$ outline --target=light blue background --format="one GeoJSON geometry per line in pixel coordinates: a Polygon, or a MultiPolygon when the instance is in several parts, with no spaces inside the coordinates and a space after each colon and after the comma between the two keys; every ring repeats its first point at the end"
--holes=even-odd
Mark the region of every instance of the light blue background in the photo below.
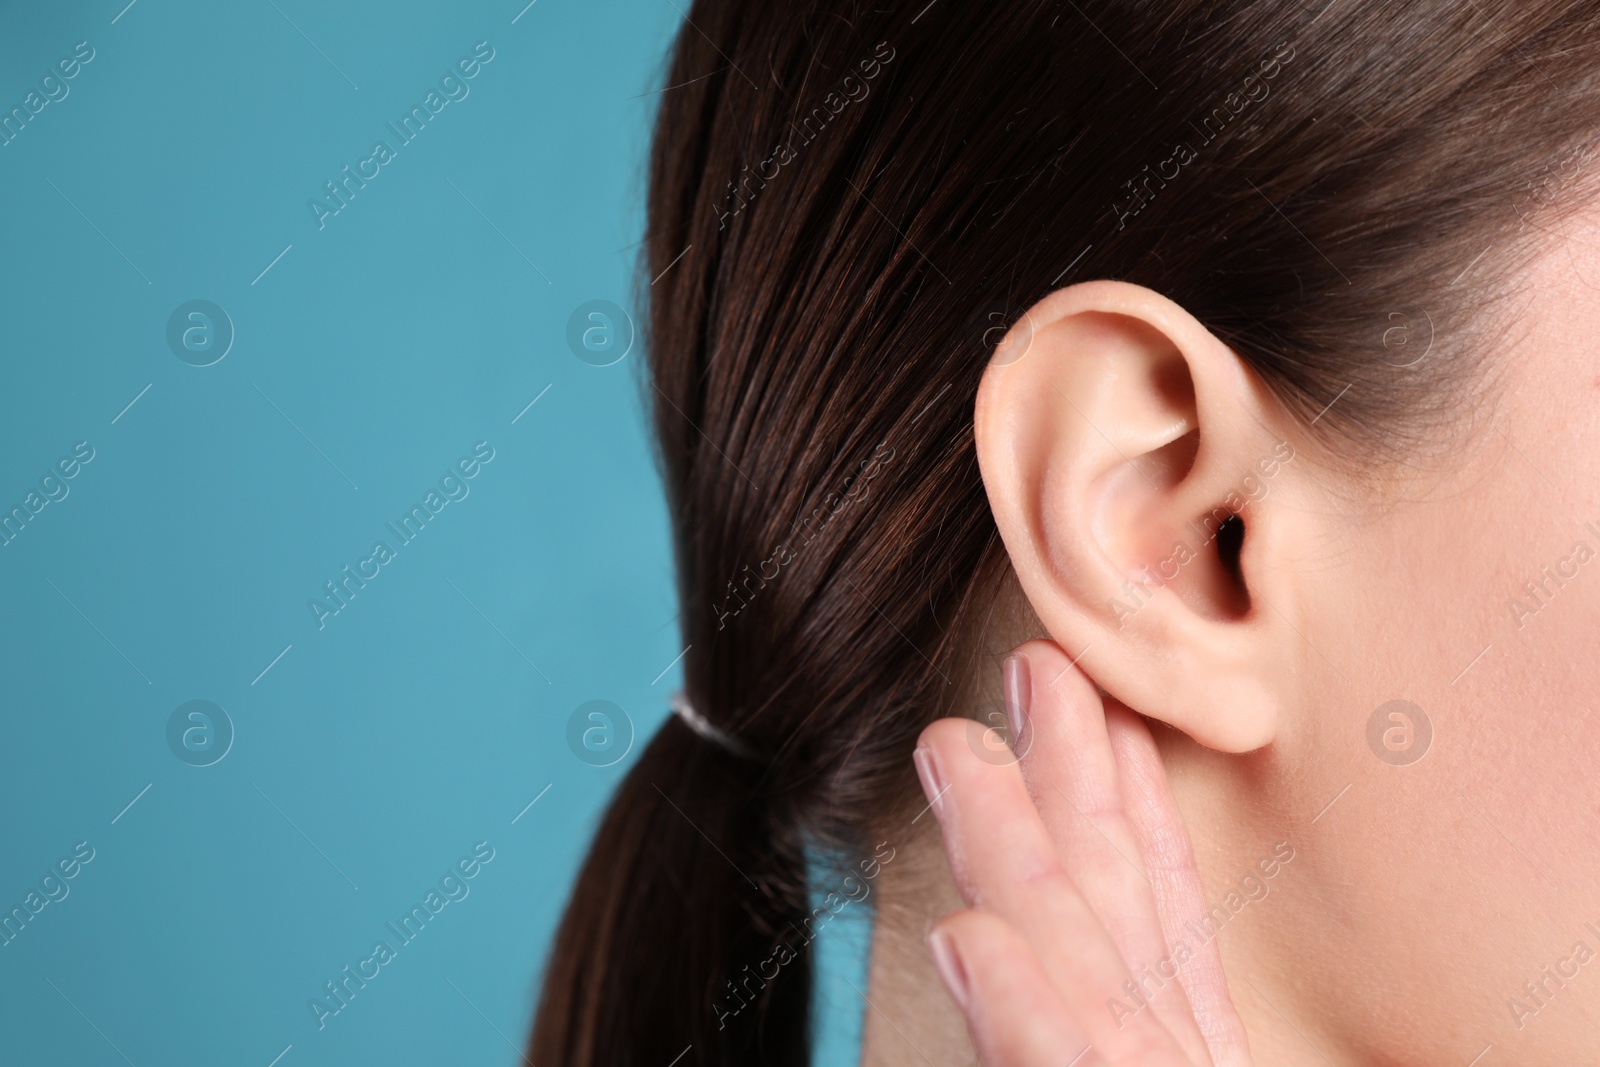
{"type": "MultiPolygon", "coordinates": [[[[610,368],[580,362],[564,341],[569,314],[593,298],[629,305],[649,121],[677,11],[667,0],[317,4],[305,0],[100,0],[0,10],[0,109],[9,110],[80,40],[96,55],[0,154],[6,232],[0,264],[5,353],[0,401],[0,511],[12,508],[82,439],[96,455],[0,554],[4,687],[0,703],[0,903],[7,912],[81,839],[97,854],[0,954],[0,1043],[7,1063],[158,1064],[517,1063],[548,939],[601,804],[627,765],[589,767],[567,746],[567,716],[585,700],[610,699],[629,712],[642,739],[661,722],[680,652],[665,516],[642,419],[637,352],[610,368]],[[496,458],[321,631],[306,603],[371,545],[481,439],[496,458]],[[320,1032],[307,1004],[482,839],[496,857],[320,1032]],[[319,231],[306,202],[370,147],[480,39],[496,51],[469,86],[319,231]],[[192,298],[220,304],[237,330],[227,357],[203,369],[178,360],[165,342],[168,315],[192,298]],[[219,703],[237,731],[230,752],[208,768],[181,763],[164,738],[169,714],[192,698],[219,703]]],[[[847,1061],[859,1007],[839,985],[859,960],[859,930],[822,984],[839,1026],[820,1062],[847,1061]]]]}

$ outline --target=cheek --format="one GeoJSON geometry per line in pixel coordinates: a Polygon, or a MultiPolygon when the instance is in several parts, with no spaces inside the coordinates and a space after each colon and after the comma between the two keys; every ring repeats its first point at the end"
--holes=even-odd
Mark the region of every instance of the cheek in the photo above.
{"type": "MultiPolygon", "coordinates": [[[[1600,675],[1593,650],[1600,625],[1600,561],[1574,549],[1579,540],[1600,551],[1600,365],[1590,344],[1600,320],[1600,255],[1600,233],[1592,233],[1537,271],[1519,305],[1515,341],[1495,352],[1496,402],[1458,447],[1436,441],[1384,498],[1329,506],[1306,461],[1283,467],[1265,506],[1286,523],[1284,569],[1295,576],[1294,591],[1274,605],[1292,614],[1301,632],[1287,631],[1283,728],[1264,762],[1277,777],[1296,858],[1275,880],[1261,913],[1286,930],[1334,921],[1339,944],[1306,966],[1331,983],[1352,972],[1375,978],[1363,1009],[1383,1013],[1384,988],[1422,970],[1431,978],[1402,1028],[1422,1034],[1423,1018],[1496,1018],[1519,988],[1589,935],[1600,877],[1592,852],[1600,801],[1600,675]],[[1409,723],[1411,742],[1426,748],[1415,762],[1399,759],[1384,738],[1404,747],[1407,724],[1372,717],[1396,699],[1412,702],[1427,720],[1409,723]]],[[[1582,1011],[1541,1015],[1534,1048],[1559,1047],[1587,1022],[1582,1011]]]]}

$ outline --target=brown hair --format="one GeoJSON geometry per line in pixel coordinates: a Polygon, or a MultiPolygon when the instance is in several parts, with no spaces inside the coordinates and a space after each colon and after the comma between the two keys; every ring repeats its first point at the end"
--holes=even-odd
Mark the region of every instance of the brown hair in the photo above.
{"type": "Polygon", "coordinates": [[[761,755],[741,759],[669,717],[616,791],[577,881],[545,977],[529,1055],[540,1067],[606,1065],[807,1064],[809,1055],[808,856],[869,856],[874,824],[915,789],[909,756],[921,727],[956,707],[974,652],[961,638],[987,611],[1006,567],[975,460],[971,418],[976,387],[1003,328],[1052,288],[1091,278],[1127,279],[1171,297],[1227,342],[1313,431],[1370,459],[1417,443],[1468,400],[1467,353],[1481,349],[1482,304],[1497,294],[1590,138],[1600,96],[1600,12],[1595,4],[1533,0],[1318,1],[1309,8],[1286,0],[1030,0],[1008,4],[918,0],[893,10],[818,0],[697,0],[676,39],[653,139],[644,266],[653,411],[677,549],[687,692],[704,717],[761,755]],[[792,960],[750,976],[786,944],[792,960]]]}

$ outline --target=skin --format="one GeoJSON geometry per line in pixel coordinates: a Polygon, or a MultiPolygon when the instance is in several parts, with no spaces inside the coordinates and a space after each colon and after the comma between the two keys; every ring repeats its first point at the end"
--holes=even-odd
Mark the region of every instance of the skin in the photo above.
{"type": "Polygon", "coordinates": [[[881,887],[863,1063],[1034,1065],[1084,1064],[1533,1065],[1588,1062],[1600,1024],[1600,887],[1592,662],[1600,626],[1600,533],[1600,450],[1600,363],[1600,208],[1580,207],[1543,235],[1502,315],[1484,390],[1461,378],[1460,420],[1413,453],[1376,456],[1360,477],[1326,453],[1228,348],[1182,309],[1147,289],[1096,281],[1053,293],[1024,316],[988,371],[976,402],[976,442],[987,491],[1014,570],[1013,614],[981,639],[998,653],[1034,636],[973,695],[1027,705],[1016,761],[995,758],[966,720],[942,720],[924,733],[917,761],[938,821],[921,820],[881,887]],[[1239,510],[1246,531],[1237,574],[1186,524],[1221,504],[1253,470],[1258,488],[1239,510]],[[1194,954],[1128,1019],[1109,1006],[1131,974],[1171,954],[1182,940],[1194,954]],[[1132,601],[1122,586],[1185,541],[1196,549],[1171,580],[1132,601]],[[1367,729],[1379,707],[1400,698],[1422,709],[1433,735],[1424,744],[1418,716],[1381,720],[1375,749],[1367,729]],[[1206,942],[1184,927],[1220,903],[1226,920],[1206,942]],[[1257,464],[1283,441],[1294,450],[1268,477],[1257,464]]]}

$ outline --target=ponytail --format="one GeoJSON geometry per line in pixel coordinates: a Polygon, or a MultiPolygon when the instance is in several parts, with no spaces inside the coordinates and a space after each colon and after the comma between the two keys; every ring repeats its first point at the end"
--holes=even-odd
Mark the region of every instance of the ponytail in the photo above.
{"type": "Polygon", "coordinates": [[[793,955],[775,974],[760,965],[806,916],[805,852],[797,834],[783,827],[771,799],[763,795],[765,767],[701,738],[676,714],[662,726],[616,791],[593,840],[561,922],[543,982],[527,1059],[540,1067],[742,1067],[753,1063],[803,1067],[809,1063],[807,1012],[812,982],[808,954],[793,955]]]}
{"type": "Polygon", "coordinates": [[[692,1067],[807,1063],[810,984],[806,855],[863,861],[878,825],[924,806],[910,759],[920,729],[937,716],[969,713],[970,681],[987,662],[990,618],[1014,592],[974,448],[973,399],[1003,328],[1057,286],[1106,277],[1157,290],[1204,322],[1284,404],[1359,469],[1386,470],[1410,446],[1451,441],[1436,421],[1481,374],[1470,355],[1488,310],[1520,291],[1513,273],[1539,218],[1593,192],[1592,144],[1600,93],[1600,9],[1566,0],[1418,1],[1380,21],[1362,5],[1306,5],[1288,0],[1178,0],[1160,7],[1107,0],[1023,0],[996,17],[991,4],[693,1],[657,92],[639,286],[650,405],[675,549],[685,684],[710,725],[772,758],[746,761],[672,717],[650,742],[608,807],[555,940],[529,1051],[538,1067],[692,1067]],[[1397,375],[1391,328],[1422,315],[1443,327],[1435,354],[1397,375]],[[1398,61],[1394,27],[1429,45],[1426,63],[1398,61]],[[1129,54],[1163,83],[1128,76],[1129,54]]]}

